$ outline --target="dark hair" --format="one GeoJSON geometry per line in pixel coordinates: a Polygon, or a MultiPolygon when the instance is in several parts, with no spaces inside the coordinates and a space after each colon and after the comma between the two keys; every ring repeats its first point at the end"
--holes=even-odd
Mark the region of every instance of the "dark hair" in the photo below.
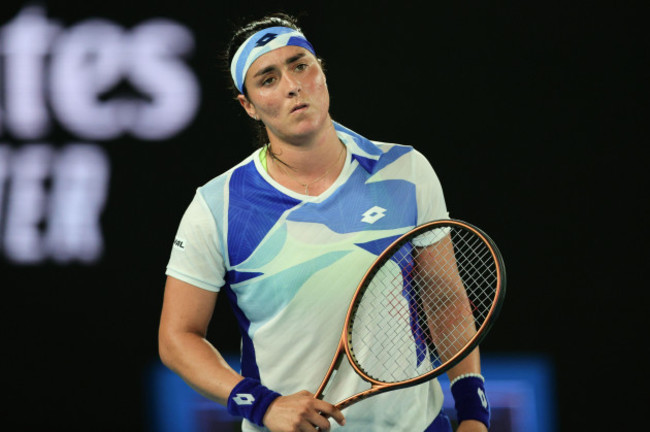
{"type": "MultiPolygon", "coordinates": [[[[248,22],[239,26],[233,33],[232,37],[227,45],[222,58],[224,72],[226,72],[228,77],[229,86],[235,98],[240,94],[231,77],[230,66],[235,53],[244,41],[257,32],[265,28],[279,26],[291,28],[302,32],[295,17],[285,13],[277,12],[248,22]]],[[[256,133],[259,146],[265,145],[269,140],[265,126],[262,122],[251,119],[254,123],[256,133]]],[[[244,84],[243,92],[244,96],[248,97],[246,87],[244,84]]]]}

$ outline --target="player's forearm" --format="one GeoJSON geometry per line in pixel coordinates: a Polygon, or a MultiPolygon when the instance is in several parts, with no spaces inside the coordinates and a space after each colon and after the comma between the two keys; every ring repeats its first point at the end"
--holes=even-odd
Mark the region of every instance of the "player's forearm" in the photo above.
{"type": "Polygon", "coordinates": [[[447,375],[450,381],[452,381],[456,378],[462,375],[469,374],[481,374],[480,357],[479,348],[477,347],[466,357],[455,366],[448,370],[447,375]]]}
{"type": "Polygon", "coordinates": [[[225,405],[232,389],[243,377],[232,369],[217,350],[202,336],[192,333],[180,333],[178,334],[160,334],[160,357],[164,364],[184,379],[191,387],[204,396],[221,404],[225,405]]]}
{"type": "Polygon", "coordinates": [[[435,346],[441,361],[446,362],[450,360],[476,337],[476,329],[473,316],[468,302],[465,296],[464,301],[457,300],[463,297],[459,295],[456,294],[452,295],[443,295],[441,300],[437,300],[434,308],[425,303],[425,309],[429,318],[428,324],[431,340],[435,346]]]}

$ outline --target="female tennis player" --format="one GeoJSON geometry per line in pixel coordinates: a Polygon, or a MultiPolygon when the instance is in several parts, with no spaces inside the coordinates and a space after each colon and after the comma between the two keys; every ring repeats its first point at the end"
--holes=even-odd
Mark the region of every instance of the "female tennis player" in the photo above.
{"type": "MultiPolygon", "coordinates": [[[[340,411],[333,404],[368,387],[349,366],[341,366],[322,400],[313,397],[327,371],[338,343],[347,309],[357,284],[376,257],[397,237],[423,222],[449,217],[440,183],[429,162],[414,147],[371,141],[331,119],[329,92],[320,59],[292,17],[278,13],[250,23],[235,32],[229,48],[229,66],[239,105],[262,129],[265,144],[236,166],[198,188],[181,221],[170,255],[159,334],[160,356],[164,363],[204,396],[227,406],[229,413],[243,417],[242,431],[310,431],[342,428],[347,431],[452,431],[450,421],[442,410],[443,393],[437,380],[377,395],[340,411]],[[236,315],[242,336],[241,371],[231,369],[205,335],[219,293],[224,293],[236,315]]],[[[448,372],[460,422],[458,432],[487,431],[490,412],[480,371],[479,353],[477,349],[448,372]]]]}

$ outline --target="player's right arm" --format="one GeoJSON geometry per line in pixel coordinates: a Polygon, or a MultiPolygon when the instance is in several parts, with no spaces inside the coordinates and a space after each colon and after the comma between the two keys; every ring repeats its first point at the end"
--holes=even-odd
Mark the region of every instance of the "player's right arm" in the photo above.
{"type": "MultiPolygon", "coordinates": [[[[212,316],[218,293],[202,289],[168,275],[166,284],[159,330],[159,351],[162,362],[181,377],[193,388],[202,395],[223,405],[227,405],[230,392],[244,378],[231,368],[218,351],[206,338],[208,326],[212,316]]],[[[264,423],[272,431],[315,431],[317,426],[322,430],[329,430],[329,421],[323,415],[334,418],[339,423],[344,423],[342,412],[330,404],[314,398],[311,393],[303,391],[292,395],[279,397],[270,405],[264,417],[264,423]]]]}
{"type": "Polygon", "coordinates": [[[232,388],[244,378],[231,368],[214,346],[206,338],[208,325],[212,316],[218,293],[202,289],[168,275],[166,284],[159,330],[159,352],[162,362],[169,368],[180,376],[195,390],[206,397],[225,405],[232,388]]]}

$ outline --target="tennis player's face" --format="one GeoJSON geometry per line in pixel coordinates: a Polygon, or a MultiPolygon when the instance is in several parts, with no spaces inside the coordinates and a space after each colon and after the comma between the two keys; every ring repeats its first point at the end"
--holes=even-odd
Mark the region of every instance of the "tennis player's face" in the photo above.
{"type": "Polygon", "coordinates": [[[258,117],[265,125],[270,135],[291,142],[314,135],[328,125],[329,113],[329,95],[324,74],[317,59],[305,48],[294,46],[286,46],[269,52],[256,59],[247,72],[245,83],[249,98],[239,95],[240,102],[251,117],[258,117]]]}

